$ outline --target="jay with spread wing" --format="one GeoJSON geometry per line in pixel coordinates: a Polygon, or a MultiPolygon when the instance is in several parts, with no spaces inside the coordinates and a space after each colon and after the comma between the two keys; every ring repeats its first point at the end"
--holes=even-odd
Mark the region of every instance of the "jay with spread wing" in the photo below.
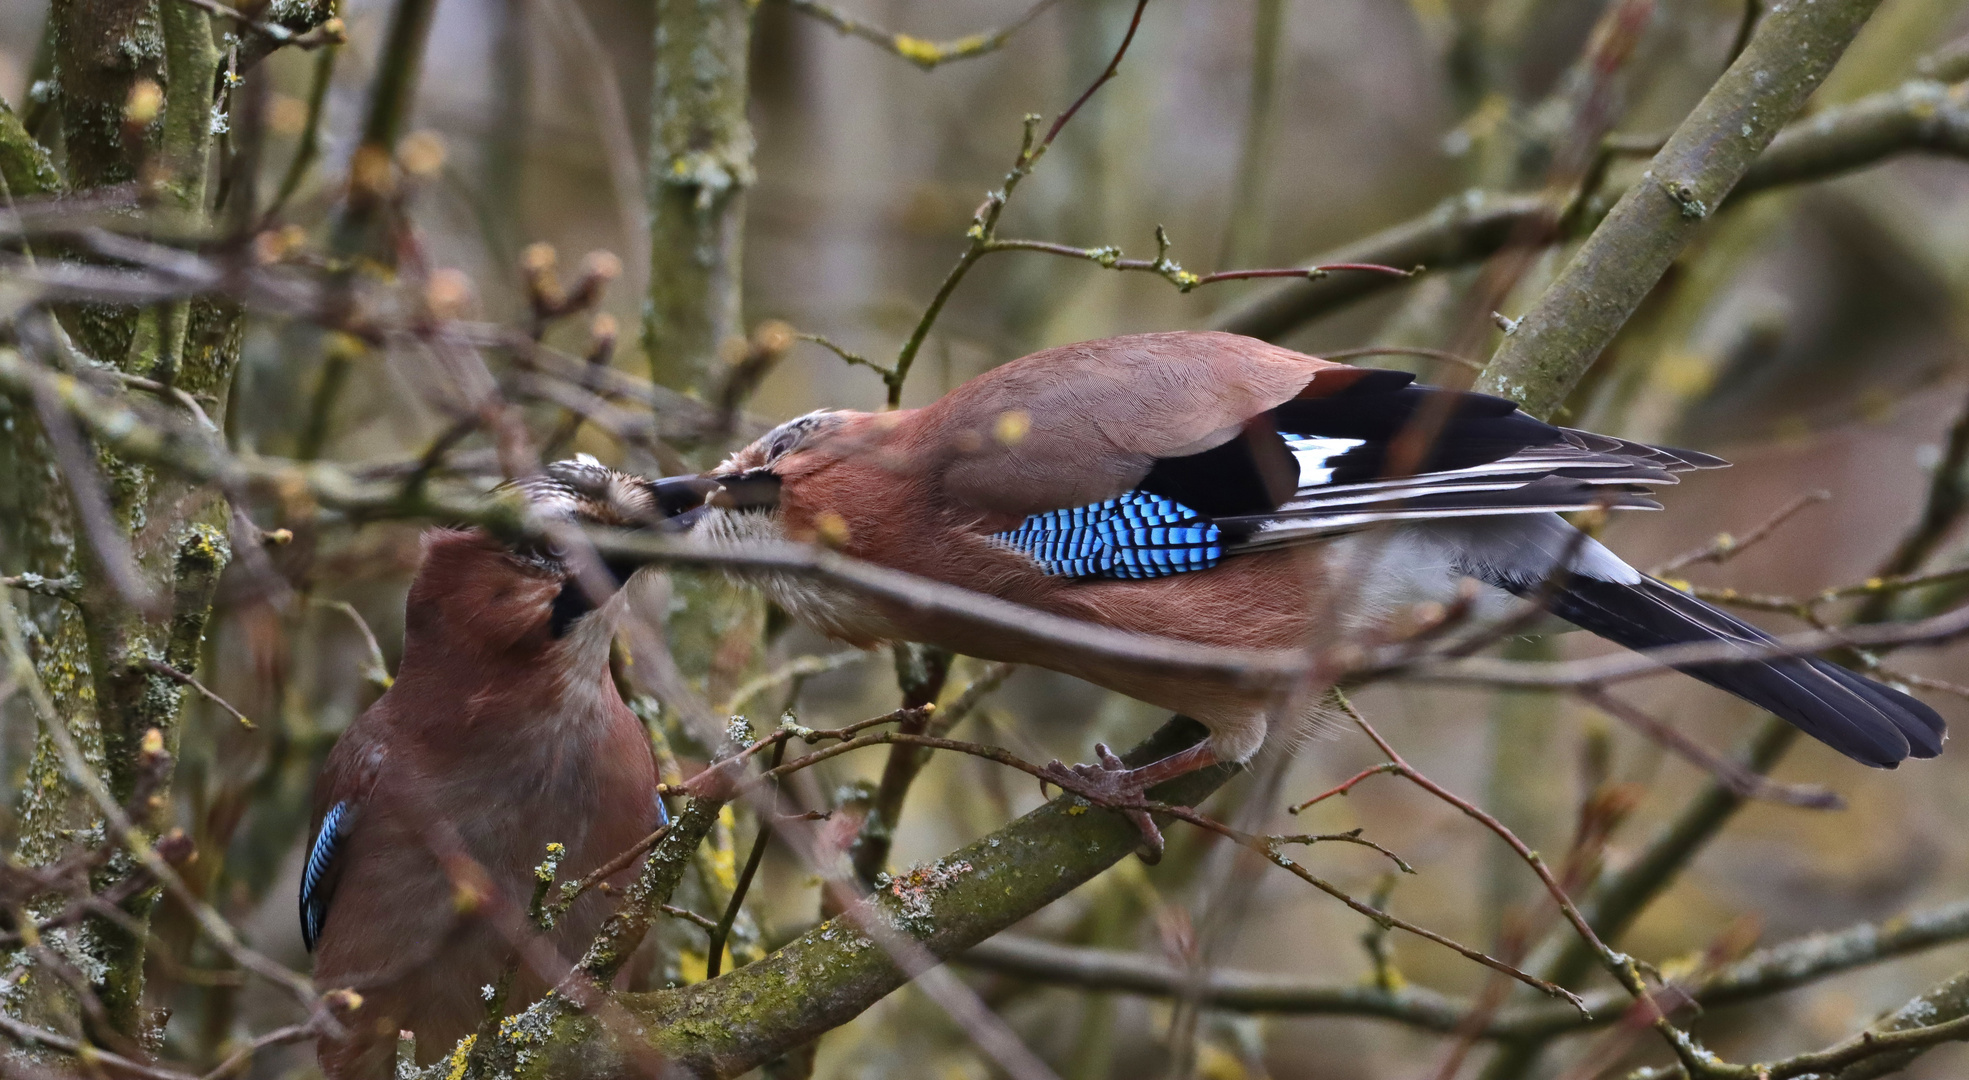
{"type": "MultiPolygon", "coordinates": [[[[927,407],[883,414],[821,411],[786,422],[705,475],[724,487],[689,515],[695,533],[716,540],[821,538],[852,556],[1075,619],[1213,646],[1317,650],[1364,639],[1409,603],[1454,601],[1473,578],[1482,614],[1502,614],[1530,599],[1564,620],[1635,650],[1703,641],[1759,646],[1771,640],[1756,628],[1639,572],[1558,515],[1593,507],[1658,509],[1647,488],[1677,482],[1677,473],[1725,465],[1717,458],[1551,426],[1494,397],[1419,386],[1408,373],[1335,364],[1234,334],[1183,332],[1128,336],[1045,350],[977,376],[927,407]]],[[[878,603],[793,576],[764,576],[764,588],[788,613],[831,636],[867,646],[883,640],[925,641],[969,656],[1048,667],[1199,720],[1212,732],[1207,743],[1128,774],[1104,751],[1101,765],[1058,770],[1065,785],[1091,796],[1125,796],[1204,763],[1247,760],[1281,719],[1291,724],[1311,705],[1233,681],[1204,679],[1101,653],[1017,640],[947,615],[878,603]]],[[[1945,725],[1933,709],[1907,695],[1812,656],[1695,664],[1681,670],[1771,711],[1856,761],[1879,768],[1940,753],[1945,725]]]]}
{"type": "MultiPolygon", "coordinates": [[[[617,693],[607,662],[616,624],[642,579],[596,567],[578,574],[551,544],[513,548],[478,530],[433,530],[408,595],[403,655],[393,685],[339,738],[318,781],[299,906],[304,942],[314,954],[316,982],[361,995],[342,1038],[322,1038],[319,1059],[330,1080],[382,1080],[392,1075],[398,1029],[412,1029],[425,1052],[442,1053],[476,1029],[489,1006],[481,991],[498,983],[516,953],[511,928],[495,925],[497,910],[524,912],[549,843],[563,844],[562,877],[583,877],[636,844],[664,818],[646,730],[617,693]]],[[[516,485],[547,521],[636,527],[663,521],[659,486],[580,460],[560,462],[516,485]]],[[[559,919],[548,939],[564,962],[578,958],[608,909],[604,897],[591,889],[559,919]]],[[[563,973],[521,968],[509,1006],[524,1005],[563,973]]]]}

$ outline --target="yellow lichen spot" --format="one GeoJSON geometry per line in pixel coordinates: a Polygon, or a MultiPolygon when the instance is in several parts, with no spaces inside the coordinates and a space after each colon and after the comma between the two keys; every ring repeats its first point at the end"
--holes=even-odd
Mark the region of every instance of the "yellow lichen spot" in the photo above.
{"type": "Polygon", "coordinates": [[[462,1039],[453,1050],[448,1062],[447,1080],[462,1080],[465,1074],[471,1049],[476,1042],[476,1034],[469,1034],[462,1039]]]}
{"type": "Polygon", "coordinates": [[[146,730],[141,739],[140,748],[143,755],[154,756],[164,753],[164,737],[158,728],[153,727],[146,730]]]}
{"type": "Polygon", "coordinates": [[[1000,413],[994,424],[994,437],[1002,444],[1009,447],[1017,444],[1029,434],[1031,427],[1031,416],[1023,410],[1012,409],[1000,413]]]}
{"type": "Polygon", "coordinates": [[[1087,813],[1087,806],[1083,804],[1077,804],[1069,807],[1065,812],[1068,816],[1079,816],[1087,813]]]}
{"type": "Polygon", "coordinates": [[[828,547],[838,549],[846,546],[850,539],[850,530],[844,518],[838,513],[831,511],[824,511],[815,517],[815,531],[819,542],[828,547]]]}
{"type": "Polygon", "coordinates": [[[164,102],[164,92],[158,83],[148,78],[140,78],[133,84],[124,109],[124,122],[137,127],[147,126],[158,118],[164,102]]]}
{"type": "Polygon", "coordinates": [[[944,50],[934,42],[902,33],[898,33],[892,36],[892,44],[899,55],[912,62],[925,67],[933,67],[944,59],[944,50]]]}

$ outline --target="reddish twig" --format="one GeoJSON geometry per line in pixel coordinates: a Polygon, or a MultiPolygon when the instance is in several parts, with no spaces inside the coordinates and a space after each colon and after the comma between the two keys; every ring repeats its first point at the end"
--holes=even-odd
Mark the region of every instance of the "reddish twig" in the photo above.
{"type": "Polygon", "coordinates": [[[1070,106],[1057,117],[1031,156],[1033,160],[1046,150],[1065,126],[1095,93],[1118,73],[1119,65],[1130,47],[1141,22],[1148,0],[1138,0],[1125,35],[1109,63],[1102,73],[1070,106]]]}

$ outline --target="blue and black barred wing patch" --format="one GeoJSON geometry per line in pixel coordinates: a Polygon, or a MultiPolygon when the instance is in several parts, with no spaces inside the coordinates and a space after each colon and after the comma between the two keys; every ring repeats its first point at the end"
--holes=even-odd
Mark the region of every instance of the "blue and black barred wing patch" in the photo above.
{"type": "Polygon", "coordinates": [[[1140,490],[1095,504],[1032,515],[1016,528],[993,536],[1030,556],[1049,574],[1088,578],[1145,579],[1214,567],[1222,558],[1224,539],[1220,527],[1177,501],[1140,490]]]}
{"type": "Polygon", "coordinates": [[[331,877],[336,868],[336,858],[345,844],[349,832],[351,808],[348,802],[336,802],[324,817],[307,859],[300,894],[300,922],[305,947],[310,953],[314,950],[324,925],[332,892],[331,877]]]}

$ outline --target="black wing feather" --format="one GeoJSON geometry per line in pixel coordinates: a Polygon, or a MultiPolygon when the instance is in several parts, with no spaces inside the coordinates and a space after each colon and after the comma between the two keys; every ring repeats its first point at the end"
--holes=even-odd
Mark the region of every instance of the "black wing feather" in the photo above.
{"type": "MultiPolygon", "coordinates": [[[[1817,657],[1802,656],[1729,663],[1678,665],[1678,670],[1767,709],[1845,755],[1868,765],[1891,768],[1907,757],[1932,758],[1941,752],[1946,723],[1931,707],[1909,696],[1817,657]]],[[[1589,631],[1638,651],[1679,644],[1728,641],[1761,646],[1774,640],[1766,633],[1697,599],[1650,578],[1632,585],[1575,575],[1546,602],[1553,613],[1589,631]]]]}

